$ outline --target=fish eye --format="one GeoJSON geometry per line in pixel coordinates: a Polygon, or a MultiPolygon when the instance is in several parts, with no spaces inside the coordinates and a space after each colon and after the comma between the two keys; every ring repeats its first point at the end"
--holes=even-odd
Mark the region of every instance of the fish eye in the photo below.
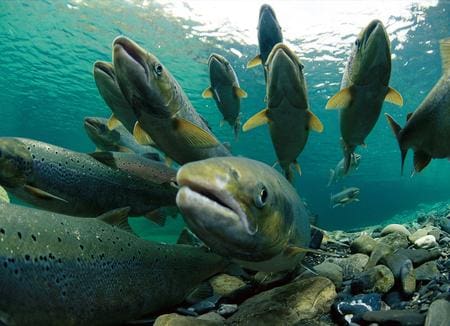
{"type": "Polygon", "coordinates": [[[356,39],[354,45],[355,43],[355,46],[359,47],[360,43],[360,40],[358,39],[356,39]]]}
{"type": "Polygon", "coordinates": [[[159,76],[161,76],[163,71],[163,68],[161,64],[156,64],[154,67],[154,69],[155,73],[159,76]]]}
{"type": "Polygon", "coordinates": [[[255,199],[255,203],[256,207],[261,208],[266,204],[268,196],[268,192],[266,187],[262,185],[260,188],[258,193],[255,199]]]}

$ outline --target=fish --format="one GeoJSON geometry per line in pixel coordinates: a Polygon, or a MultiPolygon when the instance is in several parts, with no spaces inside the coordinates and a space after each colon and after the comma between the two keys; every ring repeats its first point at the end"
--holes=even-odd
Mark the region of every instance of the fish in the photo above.
{"type": "Polygon", "coordinates": [[[272,50],[266,62],[267,78],[267,86],[266,90],[267,98],[267,107],[254,115],[242,126],[244,132],[261,125],[268,123],[271,137],[278,161],[287,179],[291,182],[293,181],[293,174],[290,166],[295,166],[299,174],[301,174],[300,166],[297,161],[297,157],[303,150],[306,144],[310,129],[321,133],[323,130],[323,125],[317,116],[313,114],[308,103],[307,88],[303,73],[303,65],[293,51],[286,44],[278,43],[272,50]]]}
{"type": "Polygon", "coordinates": [[[380,20],[373,20],[360,33],[355,41],[342,78],[340,91],[327,101],[326,110],[339,109],[341,140],[344,156],[344,174],[348,173],[355,148],[360,145],[365,146],[365,140],[374,127],[380,115],[384,100],[402,107],[403,99],[399,92],[389,86],[391,71],[391,62],[390,41],[384,26],[380,20]]]}
{"type": "Polygon", "coordinates": [[[389,124],[398,142],[401,153],[401,172],[403,175],[404,163],[408,149],[414,150],[414,172],[420,172],[430,163],[431,159],[444,158],[450,159],[450,37],[440,41],[440,50],[442,62],[442,75],[425,98],[414,112],[407,115],[407,121],[403,129],[389,114],[385,114],[389,124]]]}
{"type": "Polygon", "coordinates": [[[165,66],[160,62],[158,58],[141,47],[133,41],[123,36],[119,36],[113,42],[113,63],[120,88],[137,115],[138,121],[135,126],[133,134],[140,144],[154,142],[160,150],[173,160],[181,165],[189,162],[217,156],[231,156],[230,151],[222,144],[218,140],[210,130],[205,122],[194,108],[181,87],[165,66]]]}
{"type": "Polygon", "coordinates": [[[151,241],[140,239],[126,229],[126,208],[107,213],[97,218],[79,218],[6,203],[0,203],[0,287],[2,291],[0,298],[0,322],[5,325],[119,325],[147,314],[165,310],[177,305],[202,282],[225,268],[228,263],[220,256],[192,246],[159,244],[151,241]]]}
{"type": "Polygon", "coordinates": [[[162,207],[175,206],[175,200],[177,189],[168,184],[160,184],[117,170],[112,169],[93,158],[88,154],[76,152],[50,144],[30,139],[1,137],[0,142],[0,183],[9,193],[26,202],[37,207],[59,213],[83,217],[94,217],[116,208],[130,206],[130,216],[139,216],[148,214],[162,207]]]}
{"type": "Polygon", "coordinates": [[[222,56],[213,52],[208,59],[210,81],[211,85],[202,92],[203,98],[213,98],[216,104],[223,116],[222,125],[224,120],[228,122],[234,129],[235,139],[237,139],[240,128],[240,98],[247,98],[247,93],[243,90],[240,87],[236,73],[230,63],[222,56]]]}
{"type": "Polygon", "coordinates": [[[177,183],[180,188],[177,195],[176,202],[189,229],[213,251],[232,260],[242,266],[254,270],[272,272],[291,270],[297,266],[307,251],[310,239],[309,217],[302,201],[293,187],[279,172],[264,163],[243,157],[220,157],[184,164],[177,172],[177,183]]]}
{"type": "Polygon", "coordinates": [[[145,146],[138,144],[132,134],[127,131],[123,125],[117,125],[112,130],[108,128],[108,119],[97,117],[86,117],[84,120],[84,124],[85,130],[88,136],[95,145],[98,151],[108,151],[132,153],[143,155],[154,160],[162,161],[161,157],[158,151],[149,146],[145,146]]]}
{"type": "MultiPolygon", "coordinates": [[[[330,169],[330,173],[329,180],[327,186],[328,188],[332,183],[340,181],[339,180],[344,178],[346,174],[344,172],[344,159],[343,159],[338,162],[338,163],[334,169],[330,169]]],[[[359,166],[360,162],[361,156],[360,154],[354,153],[354,155],[352,155],[351,160],[349,172],[353,170],[357,170],[359,166]]]]}
{"type": "Polygon", "coordinates": [[[352,202],[359,202],[359,201],[358,197],[360,193],[360,189],[355,187],[349,187],[336,194],[330,196],[330,201],[333,209],[340,206],[343,207],[352,202]]]}
{"type": "MultiPolygon", "coordinates": [[[[267,4],[263,4],[260,9],[259,15],[258,26],[258,41],[260,53],[248,62],[247,68],[252,68],[261,64],[264,66],[269,55],[275,45],[283,42],[282,30],[276,17],[276,15],[272,7],[267,4]]],[[[265,79],[267,82],[267,74],[264,68],[264,73],[265,79]]]]}
{"type": "Polygon", "coordinates": [[[107,127],[112,130],[118,125],[122,124],[130,133],[133,133],[134,126],[137,121],[136,116],[131,106],[122,93],[118,84],[115,72],[112,63],[101,61],[96,61],[93,66],[93,74],[96,85],[101,96],[112,112],[112,114],[108,121],[107,127]]]}

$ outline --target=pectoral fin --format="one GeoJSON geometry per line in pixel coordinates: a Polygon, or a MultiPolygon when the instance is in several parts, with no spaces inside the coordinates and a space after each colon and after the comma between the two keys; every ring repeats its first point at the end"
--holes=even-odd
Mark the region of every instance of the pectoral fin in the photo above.
{"type": "Polygon", "coordinates": [[[205,89],[202,93],[202,97],[205,98],[213,98],[213,91],[211,87],[209,87],[205,89]]]}
{"type": "Polygon", "coordinates": [[[352,98],[351,95],[350,88],[343,88],[341,90],[328,100],[326,107],[327,110],[332,109],[343,109],[349,106],[351,102],[352,98]]]}
{"type": "Polygon", "coordinates": [[[307,111],[310,118],[308,124],[310,129],[320,133],[323,132],[324,127],[323,126],[322,122],[320,120],[312,111],[309,110],[307,111]]]}
{"type": "Polygon", "coordinates": [[[156,209],[156,210],[150,212],[144,215],[146,218],[160,226],[164,226],[166,221],[166,217],[164,216],[160,210],[156,209]]]}
{"type": "Polygon", "coordinates": [[[128,232],[133,233],[134,233],[131,228],[128,222],[128,216],[131,208],[129,207],[122,207],[124,208],[120,208],[109,211],[97,217],[100,220],[111,225],[114,225],[128,232]]]}
{"type": "Polygon", "coordinates": [[[112,130],[118,127],[121,123],[113,113],[107,122],[107,126],[109,130],[112,130]]]}
{"type": "Polygon", "coordinates": [[[399,106],[403,106],[403,99],[400,93],[394,89],[390,87],[389,86],[388,92],[385,98],[385,101],[395,104],[399,106]]]}
{"type": "Polygon", "coordinates": [[[258,55],[256,56],[247,63],[247,68],[252,68],[261,64],[262,64],[262,61],[260,55],[258,55]]]}
{"type": "Polygon", "coordinates": [[[247,120],[247,121],[243,126],[243,131],[245,132],[252,129],[265,124],[269,122],[269,119],[267,115],[268,111],[268,109],[267,108],[257,113],[247,120]]]}
{"type": "Polygon", "coordinates": [[[148,133],[144,130],[138,121],[135,124],[133,131],[133,135],[138,143],[142,145],[153,145],[155,144],[148,133]]]}
{"type": "Polygon", "coordinates": [[[234,91],[237,97],[242,98],[247,98],[248,94],[242,89],[240,87],[234,86],[234,91]]]}
{"type": "Polygon", "coordinates": [[[422,151],[418,151],[414,152],[414,167],[416,172],[420,172],[429,164],[431,160],[431,156],[426,153],[422,151]]]}
{"type": "Polygon", "coordinates": [[[68,203],[68,201],[55,195],[49,193],[43,190],[29,185],[25,185],[24,188],[25,191],[34,196],[41,199],[53,200],[57,200],[66,203],[68,203]]]}
{"type": "Polygon", "coordinates": [[[444,73],[448,72],[450,69],[450,38],[445,38],[447,39],[442,39],[440,42],[440,49],[442,64],[442,68],[444,73]]]}
{"type": "Polygon", "coordinates": [[[390,126],[394,134],[395,135],[400,148],[401,154],[401,174],[403,175],[404,165],[405,157],[406,159],[407,150],[403,149],[400,142],[400,136],[399,136],[402,129],[401,127],[389,114],[385,113],[385,115],[390,126]]]}
{"type": "Polygon", "coordinates": [[[182,118],[175,118],[171,120],[173,124],[173,129],[190,145],[196,147],[211,147],[216,146],[219,144],[217,139],[211,134],[207,131],[189,121],[182,118]]]}
{"type": "Polygon", "coordinates": [[[116,169],[118,168],[116,164],[115,159],[112,153],[110,152],[96,152],[87,154],[99,162],[105,165],[114,169],[116,169]]]}

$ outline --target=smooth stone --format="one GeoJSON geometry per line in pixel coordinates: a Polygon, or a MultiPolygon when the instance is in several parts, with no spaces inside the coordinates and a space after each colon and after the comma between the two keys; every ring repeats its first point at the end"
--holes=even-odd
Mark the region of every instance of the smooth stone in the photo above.
{"type": "Polygon", "coordinates": [[[404,293],[410,295],[414,293],[416,286],[416,282],[415,273],[412,262],[407,256],[395,253],[385,256],[381,259],[381,263],[387,266],[401,285],[401,287],[404,293]]]}
{"type": "Polygon", "coordinates": [[[409,240],[413,243],[420,238],[421,238],[429,234],[436,227],[431,226],[427,226],[422,228],[421,228],[416,231],[409,236],[409,240]]]}
{"type": "Polygon", "coordinates": [[[440,224],[441,229],[447,233],[450,234],[450,215],[449,213],[448,217],[444,218],[441,219],[439,224],[440,224]]]}
{"type": "Polygon", "coordinates": [[[314,265],[314,270],[320,275],[329,278],[335,285],[337,289],[340,289],[342,285],[343,279],[343,273],[342,268],[338,265],[337,264],[324,261],[324,262],[315,266],[314,265]]]}
{"type": "Polygon", "coordinates": [[[381,232],[381,236],[396,232],[401,233],[407,236],[410,236],[411,234],[409,230],[404,226],[400,224],[390,224],[383,228],[383,229],[381,232]]]}
{"type": "Polygon", "coordinates": [[[352,253],[361,253],[365,254],[370,255],[373,250],[376,246],[378,242],[368,235],[364,234],[362,234],[351,243],[350,248],[352,253]]]}
{"type": "Polygon", "coordinates": [[[380,260],[381,258],[394,252],[395,250],[394,248],[386,244],[382,243],[378,243],[378,245],[374,248],[364,269],[370,269],[376,266],[380,260]]]}
{"type": "Polygon", "coordinates": [[[417,311],[409,310],[387,310],[383,311],[372,311],[366,312],[362,314],[362,319],[367,322],[373,323],[377,323],[381,325],[391,325],[414,326],[422,326],[425,319],[425,315],[417,311]]]}
{"type": "Polygon", "coordinates": [[[224,296],[228,295],[238,289],[245,286],[246,283],[237,277],[226,274],[220,274],[208,280],[213,288],[214,294],[224,296]]]}
{"type": "Polygon", "coordinates": [[[417,266],[422,264],[428,261],[437,259],[439,258],[441,254],[439,250],[437,249],[429,250],[431,251],[424,249],[400,249],[395,253],[407,256],[412,261],[414,266],[417,266]]]}
{"type": "Polygon", "coordinates": [[[390,292],[386,294],[383,298],[384,302],[392,309],[397,309],[401,310],[402,309],[406,306],[407,302],[404,294],[400,292],[396,291],[390,291],[390,292]]]}
{"type": "Polygon", "coordinates": [[[419,266],[415,269],[416,275],[416,279],[420,281],[429,281],[435,278],[440,276],[440,272],[437,267],[437,265],[435,261],[430,261],[419,266]]]}
{"type": "Polygon", "coordinates": [[[195,312],[197,314],[202,314],[212,310],[216,308],[218,302],[221,298],[221,296],[219,295],[214,295],[194,304],[187,309],[189,311],[195,312]]]}
{"type": "Polygon", "coordinates": [[[224,323],[222,322],[226,319],[216,312],[211,311],[207,313],[199,316],[198,315],[197,319],[202,320],[212,321],[215,322],[219,322],[224,323]]]}
{"type": "Polygon", "coordinates": [[[355,275],[361,273],[364,269],[369,260],[368,256],[364,254],[357,253],[345,258],[328,258],[324,261],[339,265],[342,269],[343,277],[344,280],[349,280],[355,275]]]}
{"type": "Polygon", "coordinates": [[[440,299],[432,302],[428,310],[425,322],[425,326],[446,326],[450,325],[450,302],[444,299],[440,299]]]}
{"type": "Polygon", "coordinates": [[[255,325],[306,325],[310,322],[315,322],[316,318],[328,313],[333,302],[336,296],[335,286],[329,279],[320,276],[304,279],[300,279],[289,284],[263,292],[245,301],[239,306],[239,310],[226,321],[226,325],[252,326],[255,325]]]}
{"type": "Polygon", "coordinates": [[[438,246],[438,244],[435,237],[432,235],[427,235],[417,239],[414,243],[414,245],[419,248],[426,249],[434,248],[434,247],[438,246]]]}
{"type": "Polygon", "coordinates": [[[394,232],[386,235],[378,239],[378,242],[394,248],[395,250],[401,248],[406,248],[409,246],[409,242],[408,238],[409,237],[404,234],[398,232],[394,232]]]}
{"type": "Polygon", "coordinates": [[[336,304],[336,311],[343,316],[350,315],[359,315],[367,311],[377,311],[381,309],[381,294],[372,293],[370,294],[363,294],[357,295],[348,300],[342,301],[336,304]]]}
{"type": "Polygon", "coordinates": [[[353,293],[370,293],[374,292],[383,293],[387,293],[394,285],[395,280],[393,275],[389,268],[383,265],[378,265],[374,267],[361,273],[355,277],[351,284],[351,288],[353,293]]]}
{"type": "Polygon", "coordinates": [[[218,309],[217,312],[219,315],[226,317],[231,315],[237,311],[238,309],[238,305],[236,304],[221,304],[218,309]]]}
{"type": "Polygon", "coordinates": [[[175,313],[165,314],[158,317],[155,321],[154,326],[210,326],[223,325],[223,322],[219,321],[205,320],[199,319],[195,317],[185,316],[180,315],[175,313]]]}

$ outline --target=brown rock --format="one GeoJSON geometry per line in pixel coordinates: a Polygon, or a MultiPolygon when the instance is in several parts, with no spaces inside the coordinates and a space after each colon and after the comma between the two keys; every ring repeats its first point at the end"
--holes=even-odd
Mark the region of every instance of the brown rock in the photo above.
{"type": "Polygon", "coordinates": [[[213,288],[214,294],[219,295],[225,296],[246,285],[244,281],[241,280],[241,279],[234,276],[231,276],[227,274],[220,274],[210,279],[210,283],[213,288]]]}
{"type": "Polygon", "coordinates": [[[188,316],[184,316],[174,313],[170,313],[172,314],[167,314],[159,316],[155,321],[154,326],[214,326],[223,325],[223,322],[221,321],[204,320],[193,317],[188,316]]]}

